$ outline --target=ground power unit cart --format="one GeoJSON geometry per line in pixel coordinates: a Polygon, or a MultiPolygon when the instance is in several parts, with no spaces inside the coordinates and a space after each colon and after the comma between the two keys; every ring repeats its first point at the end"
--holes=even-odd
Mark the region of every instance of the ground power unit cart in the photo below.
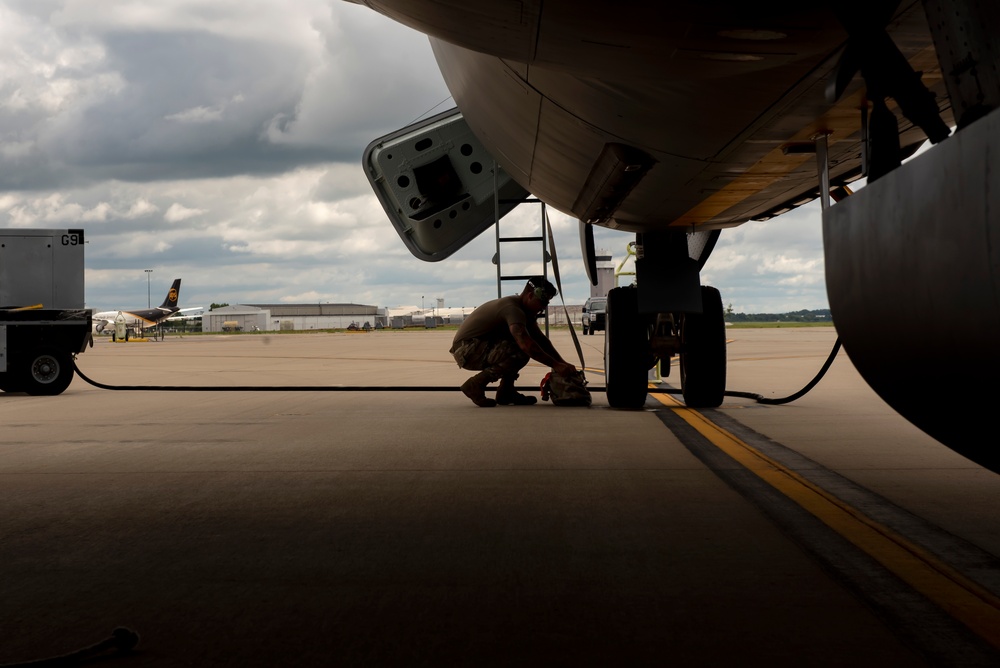
{"type": "Polygon", "coordinates": [[[92,344],[92,313],[84,307],[84,230],[1,229],[0,234],[0,389],[6,392],[24,392],[34,395],[58,395],[68,387],[74,375],[74,357],[92,344]]]}

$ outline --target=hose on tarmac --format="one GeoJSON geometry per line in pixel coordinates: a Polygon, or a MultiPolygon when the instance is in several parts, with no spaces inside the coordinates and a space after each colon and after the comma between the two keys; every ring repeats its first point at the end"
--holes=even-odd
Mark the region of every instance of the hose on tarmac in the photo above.
{"type": "Polygon", "coordinates": [[[841,341],[838,337],[830,354],[818,373],[809,383],[796,393],[783,398],[769,399],[757,394],[743,392],[727,391],[724,395],[729,396],[754,399],[759,403],[771,405],[778,405],[792,402],[803,396],[807,393],[819,382],[829,369],[840,350],[841,346],[841,341]]]}
{"type": "Polygon", "coordinates": [[[139,642],[139,634],[125,627],[118,627],[112,632],[111,636],[100,642],[68,654],[23,662],[0,664],[0,668],[46,668],[60,666],[72,666],[88,664],[101,659],[116,659],[132,651],[139,642]]]}
{"type": "MultiPolygon", "coordinates": [[[[362,386],[346,385],[324,386],[166,386],[110,385],[93,380],[84,374],[74,361],[74,369],[76,374],[87,383],[100,389],[116,391],[178,391],[189,392],[193,391],[226,392],[232,391],[249,392],[458,392],[461,388],[446,386],[362,386]]],[[[841,342],[838,338],[831,353],[817,375],[804,387],[798,392],[783,398],[767,398],[760,394],[735,391],[725,391],[725,396],[753,399],[759,403],[773,405],[789,403],[803,396],[813,388],[825,374],[840,350],[841,342]]],[[[674,388],[649,388],[646,392],[654,394],[682,394],[682,390],[674,388]]],[[[606,392],[606,387],[587,387],[592,392],[606,392]]],[[[538,387],[514,387],[519,391],[536,391],[538,387]]]]}

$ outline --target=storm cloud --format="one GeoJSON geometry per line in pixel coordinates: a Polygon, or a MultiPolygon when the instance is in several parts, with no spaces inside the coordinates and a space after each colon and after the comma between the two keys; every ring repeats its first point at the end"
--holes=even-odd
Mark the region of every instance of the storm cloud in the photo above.
{"type": "MultiPolygon", "coordinates": [[[[340,1],[164,0],[159,1],[0,0],[0,225],[7,227],[83,227],[87,236],[87,302],[94,308],[127,308],[144,304],[148,277],[156,295],[176,277],[183,277],[182,307],[221,302],[353,302],[392,306],[443,297],[448,306],[472,306],[496,296],[495,239],[491,230],[444,262],[427,264],[410,256],[377,203],[361,167],[361,153],[371,140],[452,105],[425,37],[358,5],[340,1]]],[[[737,311],[774,311],[826,307],[818,211],[810,206],[768,223],[752,223],[725,232],[703,275],[737,311]]],[[[550,210],[568,302],[581,303],[589,294],[578,247],[576,221],[550,210]]],[[[536,232],[538,208],[523,206],[502,222],[505,234],[536,232]]],[[[600,229],[597,242],[620,262],[630,235],[600,229]]],[[[540,266],[531,256],[505,256],[511,270],[534,271],[540,266]]]]}

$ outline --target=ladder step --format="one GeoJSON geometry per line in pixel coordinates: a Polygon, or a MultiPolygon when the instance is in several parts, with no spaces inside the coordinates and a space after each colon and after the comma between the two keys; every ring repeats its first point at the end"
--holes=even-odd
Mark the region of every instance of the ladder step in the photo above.
{"type": "MultiPolygon", "coordinates": [[[[501,243],[522,242],[531,242],[541,245],[542,257],[542,275],[547,274],[547,265],[551,260],[551,256],[546,246],[547,242],[546,231],[547,220],[545,216],[545,203],[540,200],[527,198],[517,202],[535,202],[541,205],[542,216],[540,233],[532,236],[500,236],[500,221],[496,220],[496,251],[491,262],[496,265],[497,275],[497,296],[501,297],[504,290],[500,285],[504,282],[517,281],[524,282],[538,275],[537,273],[521,275],[503,275],[501,267],[501,243]]],[[[546,334],[548,331],[548,318],[546,314],[546,334]]]]}

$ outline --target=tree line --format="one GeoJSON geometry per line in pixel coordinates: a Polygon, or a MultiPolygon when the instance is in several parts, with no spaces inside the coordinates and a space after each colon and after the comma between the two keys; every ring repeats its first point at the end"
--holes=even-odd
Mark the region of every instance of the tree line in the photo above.
{"type": "Polygon", "coordinates": [[[830,309],[802,310],[785,313],[734,313],[731,304],[725,310],[725,320],[732,323],[741,322],[820,322],[833,323],[832,315],[830,309]]]}

